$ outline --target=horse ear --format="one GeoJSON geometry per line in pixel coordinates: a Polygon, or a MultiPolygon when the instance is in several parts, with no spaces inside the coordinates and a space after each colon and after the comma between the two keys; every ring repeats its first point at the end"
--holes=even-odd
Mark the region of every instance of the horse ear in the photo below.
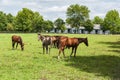
{"type": "Polygon", "coordinates": [[[41,35],[39,32],[38,35],[41,35]]]}

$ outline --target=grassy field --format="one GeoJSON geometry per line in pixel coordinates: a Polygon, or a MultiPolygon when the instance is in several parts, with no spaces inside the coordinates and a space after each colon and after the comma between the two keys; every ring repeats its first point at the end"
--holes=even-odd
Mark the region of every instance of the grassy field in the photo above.
{"type": "Polygon", "coordinates": [[[18,49],[14,50],[12,50],[11,40],[11,36],[14,34],[2,34],[1,32],[0,37],[0,80],[120,80],[120,35],[93,35],[73,34],[47,34],[50,35],[65,35],[71,37],[88,37],[89,43],[89,47],[86,47],[83,43],[78,46],[76,58],[72,57],[70,58],[69,56],[71,52],[71,49],[65,49],[66,58],[63,58],[63,56],[61,53],[61,58],[59,61],[57,58],[58,53],[58,49],[53,48],[51,49],[51,53],[50,55],[46,54],[42,54],[42,48],[41,41],[38,42],[37,39],[37,34],[16,34],[22,36],[23,40],[25,44],[25,50],[23,51],[20,50],[20,46],[18,46],[18,49]]]}

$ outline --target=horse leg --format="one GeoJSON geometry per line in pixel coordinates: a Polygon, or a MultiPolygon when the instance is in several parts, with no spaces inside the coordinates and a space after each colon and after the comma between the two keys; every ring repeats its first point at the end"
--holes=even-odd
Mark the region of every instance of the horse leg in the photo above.
{"type": "Polygon", "coordinates": [[[45,46],[43,44],[43,55],[45,52],[45,46]]]}
{"type": "Polygon", "coordinates": [[[62,50],[61,47],[59,50],[58,59],[60,59],[60,55],[62,50]]]}
{"type": "Polygon", "coordinates": [[[52,44],[50,44],[49,49],[49,55],[50,53],[50,49],[52,48],[52,44]]]}
{"type": "Polygon", "coordinates": [[[56,45],[54,41],[53,46],[54,44],[54,48],[56,48],[56,45]]]}
{"type": "Polygon", "coordinates": [[[63,53],[64,59],[65,57],[64,49],[62,51],[63,53]]]}
{"type": "Polygon", "coordinates": [[[17,41],[16,48],[17,50],[18,44],[18,43],[17,41]]]}
{"type": "Polygon", "coordinates": [[[77,47],[75,47],[74,57],[76,57],[76,53],[77,47]]]}
{"type": "Polygon", "coordinates": [[[14,49],[15,42],[13,40],[12,43],[12,49],[14,49]]]}
{"type": "Polygon", "coordinates": [[[50,55],[50,51],[51,47],[49,47],[49,53],[50,55]]]}
{"type": "Polygon", "coordinates": [[[48,54],[48,45],[46,45],[46,54],[48,54]]]}
{"type": "Polygon", "coordinates": [[[70,58],[72,56],[74,49],[74,47],[72,47],[72,51],[70,55],[70,58]]]}

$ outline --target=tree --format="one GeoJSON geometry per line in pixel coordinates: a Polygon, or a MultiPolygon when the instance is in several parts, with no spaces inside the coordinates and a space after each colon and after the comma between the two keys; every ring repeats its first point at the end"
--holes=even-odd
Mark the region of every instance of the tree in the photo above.
{"type": "Polygon", "coordinates": [[[120,17],[117,23],[116,22],[117,26],[115,28],[115,33],[120,34],[120,17]]]}
{"type": "Polygon", "coordinates": [[[66,22],[73,28],[74,26],[77,30],[81,25],[83,25],[84,22],[89,18],[89,14],[90,10],[87,10],[89,9],[85,6],[81,6],[77,4],[73,5],[70,5],[67,10],[66,15],[67,13],[67,17],[66,22]]]}
{"type": "Polygon", "coordinates": [[[93,23],[96,24],[100,24],[100,26],[103,22],[103,19],[98,16],[95,16],[93,20],[93,23]]]}
{"type": "Polygon", "coordinates": [[[65,22],[60,18],[56,19],[54,22],[55,27],[56,25],[56,29],[61,30],[61,32],[64,32],[66,28],[65,26],[65,22]]]}
{"type": "Polygon", "coordinates": [[[7,23],[13,23],[14,19],[14,16],[13,15],[9,13],[8,15],[7,13],[7,23]]]}
{"type": "Polygon", "coordinates": [[[102,25],[103,27],[102,28],[104,31],[109,30],[112,32],[110,33],[116,33],[116,29],[119,28],[119,19],[120,21],[119,12],[116,10],[111,10],[109,11],[108,11],[105,17],[102,25]]]}
{"type": "Polygon", "coordinates": [[[30,32],[32,29],[32,24],[31,24],[33,19],[34,13],[32,10],[25,8],[24,8],[20,11],[19,11],[16,17],[15,26],[16,24],[16,29],[19,31],[26,32],[30,32]]]}
{"type": "Polygon", "coordinates": [[[1,11],[0,12],[0,31],[5,31],[6,29],[7,23],[7,19],[6,14],[1,11]]]}
{"type": "Polygon", "coordinates": [[[94,26],[91,20],[88,19],[85,23],[84,26],[86,30],[90,33],[93,29],[93,25],[94,26]]]}
{"type": "Polygon", "coordinates": [[[33,17],[32,24],[32,31],[37,32],[42,32],[43,30],[43,26],[42,25],[44,21],[43,16],[42,16],[37,12],[35,12],[33,17]]]}
{"type": "Polygon", "coordinates": [[[11,14],[10,13],[6,15],[7,19],[7,23],[6,30],[9,31],[13,31],[15,27],[14,26],[15,17],[11,14]]]}
{"type": "Polygon", "coordinates": [[[13,31],[14,29],[13,25],[11,24],[13,23],[7,23],[7,25],[6,30],[9,31],[13,31]]]}
{"type": "Polygon", "coordinates": [[[44,20],[42,27],[43,25],[43,29],[46,31],[50,32],[54,27],[53,22],[49,20],[45,21],[44,20]]]}

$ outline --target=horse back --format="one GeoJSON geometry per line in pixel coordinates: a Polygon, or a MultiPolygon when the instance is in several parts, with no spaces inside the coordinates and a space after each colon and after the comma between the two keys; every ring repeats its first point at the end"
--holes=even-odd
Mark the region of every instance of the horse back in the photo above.
{"type": "Polygon", "coordinates": [[[73,47],[71,46],[76,46],[80,43],[79,42],[77,38],[68,38],[67,41],[67,46],[73,47]]]}
{"type": "Polygon", "coordinates": [[[63,36],[59,38],[58,42],[58,46],[61,48],[66,46],[67,45],[67,41],[68,37],[65,37],[63,36]]]}
{"type": "Polygon", "coordinates": [[[42,39],[42,43],[45,47],[45,45],[51,45],[51,40],[52,40],[50,36],[44,36],[43,41],[42,39]]]}
{"type": "Polygon", "coordinates": [[[16,42],[20,42],[18,43],[22,42],[22,40],[20,36],[14,35],[12,37],[12,41],[16,42]]]}

